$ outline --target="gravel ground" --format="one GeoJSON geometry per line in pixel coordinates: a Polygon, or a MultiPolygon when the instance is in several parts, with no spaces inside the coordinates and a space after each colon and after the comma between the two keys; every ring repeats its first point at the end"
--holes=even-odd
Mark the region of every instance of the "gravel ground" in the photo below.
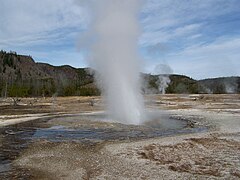
{"type": "MultiPolygon", "coordinates": [[[[28,170],[33,179],[155,179],[240,179],[240,95],[166,95],[164,96],[149,96],[146,101],[147,107],[151,109],[165,109],[171,115],[177,116],[181,118],[191,117],[196,119],[192,123],[199,124],[209,127],[209,132],[189,134],[135,141],[94,143],[84,144],[73,142],[60,142],[36,141],[19,156],[14,162],[14,166],[28,170]]],[[[85,102],[71,98],[71,102],[82,103],[79,107],[78,112],[95,110],[100,110],[102,106],[98,104],[97,108],[87,106],[88,98],[85,102]]],[[[67,100],[62,100],[61,104],[59,100],[58,106],[61,106],[61,111],[67,112],[67,109],[71,107],[67,100]]],[[[75,106],[73,112],[77,112],[77,108],[75,106]]]]}
{"type": "Polygon", "coordinates": [[[204,116],[201,121],[206,121],[205,123],[211,124],[213,128],[208,133],[191,134],[137,141],[132,141],[121,143],[120,142],[83,145],[76,143],[69,142],[61,143],[55,143],[44,141],[36,142],[21,155],[15,162],[15,166],[23,167],[31,171],[33,179],[99,179],[240,179],[240,140],[239,122],[240,116],[235,114],[219,113],[210,113],[199,111],[185,110],[183,111],[171,111],[171,113],[186,116],[191,114],[204,116]]]}

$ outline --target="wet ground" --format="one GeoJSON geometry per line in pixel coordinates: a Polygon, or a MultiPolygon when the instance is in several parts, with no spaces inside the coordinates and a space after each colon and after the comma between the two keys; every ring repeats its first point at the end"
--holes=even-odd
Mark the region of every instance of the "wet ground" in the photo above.
{"type": "Polygon", "coordinates": [[[76,143],[80,145],[93,146],[108,142],[121,141],[132,141],[156,137],[160,137],[173,135],[207,131],[207,127],[193,125],[193,119],[184,119],[181,117],[176,115],[170,116],[161,112],[153,112],[148,115],[152,118],[143,125],[138,126],[132,125],[126,125],[109,121],[104,113],[97,113],[81,114],[69,116],[62,116],[51,118],[45,118],[37,120],[4,127],[0,128],[0,135],[1,133],[0,141],[2,142],[0,148],[0,179],[9,178],[25,179],[31,177],[31,173],[26,169],[19,169],[19,167],[13,166],[12,162],[17,159],[21,152],[36,142],[60,143],[76,143]]]}
{"type": "Polygon", "coordinates": [[[23,98],[17,107],[11,105],[10,98],[0,102],[0,179],[102,179],[202,179],[240,179],[240,95],[154,95],[146,97],[146,105],[148,109],[160,113],[152,113],[150,120],[141,126],[127,125],[112,122],[102,113],[92,113],[98,111],[103,111],[104,106],[100,97],[59,97],[54,100],[50,98],[23,98]],[[94,106],[90,104],[93,100],[94,106]],[[158,111],[162,109],[167,111],[158,111]]]}

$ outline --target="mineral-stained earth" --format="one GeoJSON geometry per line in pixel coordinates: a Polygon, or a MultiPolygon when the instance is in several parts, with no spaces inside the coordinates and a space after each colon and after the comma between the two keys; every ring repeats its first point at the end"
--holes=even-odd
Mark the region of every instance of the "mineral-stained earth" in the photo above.
{"type": "Polygon", "coordinates": [[[153,95],[144,97],[148,110],[160,110],[172,117],[187,122],[185,129],[198,129],[194,132],[186,131],[179,133],[166,134],[162,136],[147,136],[146,134],[156,129],[147,127],[148,123],[142,126],[124,125],[120,123],[96,120],[91,122],[87,119],[78,120],[72,117],[77,116],[82,113],[96,112],[103,111],[104,103],[100,97],[70,97],[40,98],[36,99],[26,98],[20,99],[17,106],[13,105],[11,99],[1,99],[0,106],[0,158],[7,162],[0,165],[0,179],[107,179],[240,179],[240,95],[153,95]],[[63,133],[74,133],[76,129],[87,137],[78,141],[70,136],[65,137],[63,133]],[[19,138],[29,124],[29,131],[25,138],[18,140],[18,146],[10,146],[9,144],[19,138]],[[97,137],[102,135],[106,138],[90,138],[89,133],[97,132],[97,137]],[[43,137],[39,128],[50,130],[43,137]],[[60,134],[53,135],[58,128],[62,130],[60,134]],[[27,122],[23,128],[20,123],[27,122]],[[140,138],[139,132],[145,133],[140,138]],[[119,133],[114,137],[113,132],[119,133]],[[123,138],[116,138],[120,134],[123,138]]]}

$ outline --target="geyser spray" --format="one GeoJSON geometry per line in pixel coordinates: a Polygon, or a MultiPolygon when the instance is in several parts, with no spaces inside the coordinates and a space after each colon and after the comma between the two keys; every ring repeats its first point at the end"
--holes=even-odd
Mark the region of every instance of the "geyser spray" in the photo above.
{"type": "Polygon", "coordinates": [[[91,38],[90,55],[89,59],[90,65],[96,71],[95,76],[98,85],[102,92],[107,104],[107,109],[109,114],[113,119],[123,123],[136,124],[140,124],[144,118],[144,107],[143,98],[141,94],[140,63],[138,53],[138,39],[140,32],[138,17],[141,5],[141,0],[92,0],[91,3],[92,21],[90,28],[91,35],[87,35],[91,38]]]}

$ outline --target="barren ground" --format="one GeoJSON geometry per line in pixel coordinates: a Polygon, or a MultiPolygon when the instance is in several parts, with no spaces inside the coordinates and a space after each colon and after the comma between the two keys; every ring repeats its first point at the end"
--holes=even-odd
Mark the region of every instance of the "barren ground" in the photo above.
{"type": "MultiPolygon", "coordinates": [[[[170,136],[143,140],[118,142],[119,141],[84,144],[73,142],[50,142],[41,140],[34,142],[15,159],[14,165],[19,168],[26,169],[30,174],[32,179],[240,179],[240,95],[154,95],[146,97],[146,104],[149,109],[164,109],[170,114],[184,118],[189,117],[193,118],[192,124],[200,124],[210,127],[208,132],[170,136]]],[[[85,112],[99,111],[103,110],[102,102],[99,97],[70,97],[64,98],[56,97],[58,98],[22,99],[17,107],[10,105],[11,99],[1,100],[0,107],[0,127],[19,122],[32,120],[38,118],[85,112]]],[[[104,126],[108,127],[108,123],[99,123],[95,124],[84,122],[72,126],[93,126],[100,127],[104,126]]],[[[57,122],[54,123],[62,123],[65,121],[57,122]]],[[[0,136],[1,143],[2,136],[0,136]]]]}

